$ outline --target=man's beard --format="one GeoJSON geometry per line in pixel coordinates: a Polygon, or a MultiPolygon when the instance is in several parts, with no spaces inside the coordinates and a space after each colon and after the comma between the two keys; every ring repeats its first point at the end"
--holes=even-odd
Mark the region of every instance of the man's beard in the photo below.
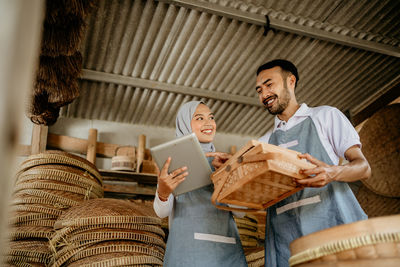
{"type": "Polygon", "coordinates": [[[288,107],[290,99],[291,99],[289,89],[288,91],[287,83],[288,82],[284,81],[283,86],[284,89],[282,93],[282,95],[279,99],[276,95],[276,102],[277,100],[276,106],[274,109],[275,104],[275,102],[273,106],[269,107],[265,106],[265,109],[268,110],[269,113],[273,115],[277,115],[282,114],[283,111],[288,107]]]}

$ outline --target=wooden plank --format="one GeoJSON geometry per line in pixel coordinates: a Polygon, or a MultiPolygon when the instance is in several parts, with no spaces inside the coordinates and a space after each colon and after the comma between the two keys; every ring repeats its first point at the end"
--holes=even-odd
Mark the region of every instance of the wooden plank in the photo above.
{"type": "Polygon", "coordinates": [[[103,181],[109,181],[107,180],[114,181],[112,180],[122,181],[126,181],[137,182],[141,184],[154,185],[158,184],[157,183],[157,175],[153,174],[141,173],[131,172],[125,171],[121,171],[107,170],[101,169],[99,171],[103,179],[103,181]]]}
{"type": "MultiPolygon", "coordinates": [[[[48,136],[47,143],[48,147],[81,154],[86,154],[87,152],[88,141],[84,139],[55,134],[49,133],[48,136]]],[[[123,147],[122,151],[128,155],[135,154],[136,147],[132,146],[123,146],[121,145],[97,142],[96,152],[97,156],[109,157],[110,158],[116,155],[117,148],[123,147]]],[[[147,156],[147,149],[144,155],[147,156]]],[[[118,154],[120,153],[118,150],[118,154]]]]}
{"type": "Polygon", "coordinates": [[[129,194],[139,195],[154,196],[156,191],[156,186],[147,186],[139,185],[139,184],[135,182],[117,181],[104,181],[103,186],[104,192],[114,193],[129,194]]]}
{"type": "Polygon", "coordinates": [[[48,126],[34,124],[33,127],[32,131],[31,148],[31,154],[37,154],[45,151],[46,150],[47,140],[48,130],[48,126]]]}
{"type": "Polygon", "coordinates": [[[95,164],[96,160],[96,156],[97,140],[97,129],[92,129],[89,129],[89,133],[87,145],[87,154],[86,152],[87,157],[86,157],[88,161],[94,164],[95,164]]]}

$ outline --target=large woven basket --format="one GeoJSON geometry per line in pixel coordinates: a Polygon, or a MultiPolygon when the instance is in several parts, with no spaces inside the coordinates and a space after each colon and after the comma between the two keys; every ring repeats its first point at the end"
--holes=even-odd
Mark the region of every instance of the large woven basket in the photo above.
{"type": "Polygon", "coordinates": [[[307,235],[295,240],[290,244],[291,256],[289,262],[291,266],[301,267],[316,266],[342,266],[361,266],[365,267],[386,266],[400,266],[400,215],[393,215],[391,216],[380,217],[334,227],[307,235]]]}
{"type": "Polygon", "coordinates": [[[367,120],[360,131],[360,140],[363,145],[362,150],[371,167],[372,173],[371,177],[362,181],[369,189],[377,194],[389,197],[400,197],[400,181],[399,177],[400,169],[400,104],[395,104],[384,107],[367,120]]]}
{"type": "Polygon", "coordinates": [[[219,208],[224,209],[235,210],[238,208],[231,208],[220,205],[217,202],[242,206],[252,209],[261,210],[276,203],[302,189],[303,187],[298,186],[293,180],[293,178],[303,178],[307,177],[299,172],[303,169],[309,169],[316,166],[298,158],[299,153],[295,151],[272,145],[252,140],[245,146],[236,153],[215,172],[212,174],[211,178],[215,187],[212,197],[212,202],[219,208]]]}

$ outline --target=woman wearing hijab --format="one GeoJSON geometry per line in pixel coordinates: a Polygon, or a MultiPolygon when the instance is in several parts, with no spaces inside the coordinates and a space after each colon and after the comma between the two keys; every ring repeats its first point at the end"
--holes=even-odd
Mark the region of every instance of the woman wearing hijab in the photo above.
{"type": "MultiPolygon", "coordinates": [[[[188,174],[185,167],[180,168],[168,174],[168,169],[171,159],[169,158],[160,172],[158,178],[158,184],[154,204],[154,209],[157,215],[162,218],[169,215],[169,233],[164,260],[164,266],[190,266],[211,267],[230,266],[241,267],[247,265],[236,225],[230,212],[217,209],[211,202],[211,196],[213,192],[213,185],[206,186],[196,190],[174,197],[171,193],[185,178],[188,174]]],[[[199,101],[192,101],[183,105],[178,112],[176,120],[176,138],[193,133],[194,131],[204,152],[215,152],[215,148],[212,142],[216,131],[216,125],[213,114],[205,104],[199,101]]],[[[208,158],[210,163],[213,158],[208,158]]]]}

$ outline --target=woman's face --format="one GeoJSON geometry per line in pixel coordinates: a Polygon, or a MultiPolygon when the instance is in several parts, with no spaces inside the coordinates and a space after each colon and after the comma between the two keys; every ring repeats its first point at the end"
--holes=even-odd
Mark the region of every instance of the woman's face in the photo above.
{"type": "Polygon", "coordinates": [[[199,104],[192,118],[191,122],[191,126],[192,130],[196,135],[199,141],[203,143],[205,143],[212,142],[214,138],[216,131],[216,124],[214,119],[214,115],[207,106],[203,104],[199,104]]]}

